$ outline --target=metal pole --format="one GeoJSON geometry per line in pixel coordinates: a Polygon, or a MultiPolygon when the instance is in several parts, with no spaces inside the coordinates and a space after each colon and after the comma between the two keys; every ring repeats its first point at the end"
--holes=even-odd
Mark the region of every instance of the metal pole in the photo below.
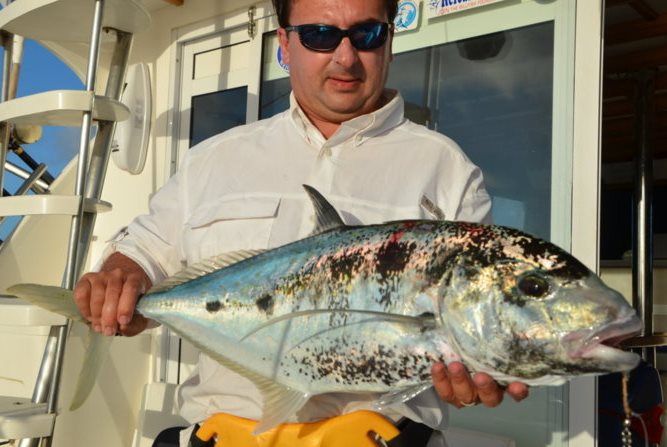
{"type": "MultiPolygon", "coordinates": [[[[635,189],[634,193],[635,217],[635,222],[633,234],[633,273],[632,277],[633,295],[633,304],[644,324],[641,337],[653,335],[653,238],[652,223],[653,171],[653,130],[654,106],[653,102],[654,86],[654,71],[645,70],[635,75],[637,81],[636,114],[638,152],[635,158],[635,189]]],[[[656,352],[655,347],[643,347],[641,353],[643,358],[651,365],[656,366],[656,352]]]]}
{"type": "MultiPolygon", "coordinates": [[[[111,146],[116,122],[100,121],[98,125],[98,130],[91,155],[88,173],[88,177],[84,197],[94,199],[100,199],[108,165],[111,153],[111,146]]],[[[109,98],[120,100],[122,95],[126,70],[133,36],[129,33],[113,30],[116,35],[116,42],[112,56],[105,94],[109,98]]],[[[84,213],[79,238],[79,248],[76,265],[77,273],[81,272],[86,258],[96,218],[96,213],[84,213]]]]}
{"type": "MultiPolygon", "coordinates": [[[[81,198],[78,214],[72,218],[68,244],[68,255],[62,284],[64,288],[73,289],[78,273],[76,269],[79,238],[84,207],[84,197],[89,158],[90,139],[92,124],[92,110],[84,113],[82,119],[76,181],[74,194],[81,198]]],[[[71,324],[69,320],[65,325],[53,327],[57,332],[55,353],[53,353],[52,374],[38,377],[38,381],[48,383],[50,391],[47,403],[47,413],[56,413],[60,381],[65,352],[66,338],[71,324]]],[[[104,0],[95,0],[93,23],[91,34],[85,89],[94,94],[101,38],[104,0]]],[[[38,439],[24,439],[19,442],[18,447],[51,447],[52,437],[38,439]]]]}
{"type": "MultiPolygon", "coordinates": [[[[15,83],[11,79],[12,75],[13,45],[13,35],[3,31],[0,36],[4,50],[3,68],[2,77],[2,89],[0,94],[2,103],[10,100],[10,86],[15,83]]],[[[3,169],[0,169],[0,196],[4,188],[4,166],[6,159],[9,145],[10,135],[10,126],[8,122],[2,122],[0,125],[0,166],[3,169]]]]}
{"type": "MultiPolygon", "coordinates": [[[[5,164],[5,170],[10,173],[25,180],[31,177],[31,174],[27,171],[16,165],[8,161],[5,164]]],[[[49,190],[50,186],[46,181],[42,180],[42,178],[38,178],[31,187],[33,191],[40,194],[45,193],[49,190]]],[[[35,166],[35,169],[41,165],[39,164],[35,166]]]]}
{"type": "Polygon", "coordinates": [[[15,193],[16,196],[23,195],[27,193],[31,189],[32,189],[42,175],[46,171],[47,167],[45,164],[41,163],[37,167],[33,173],[28,177],[18,189],[15,193]]]}

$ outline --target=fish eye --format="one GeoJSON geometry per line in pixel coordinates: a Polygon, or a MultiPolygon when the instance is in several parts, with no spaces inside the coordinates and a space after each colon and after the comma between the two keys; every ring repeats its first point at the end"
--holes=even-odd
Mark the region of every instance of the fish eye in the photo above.
{"type": "Polygon", "coordinates": [[[548,281],[544,278],[535,274],[529,274],[524,276],[519,280],[517,285],[519,290],[524,294],[531,297],[537,298],[541,298],[547,295],[549,291],[549,285],[548,281]]]}

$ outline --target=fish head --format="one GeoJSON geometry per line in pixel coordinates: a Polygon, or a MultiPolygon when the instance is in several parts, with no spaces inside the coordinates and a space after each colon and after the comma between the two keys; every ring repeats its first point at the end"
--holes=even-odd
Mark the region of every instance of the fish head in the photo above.
{"type": "Polygon", "coordinates": [[[641,321],[621,294],[605,285],[601,279],[571,255],[553,244],[518,231],[500,227],[489,227],[487,231],[496,232],[488,240],[493,242],[478,246],[472,245],[460,252],[440,285],[440,313],[447,336],[470,367],[500,377],[538,384],[546,377],[553,378],[553,383],[561,383],[567,377],[586,374],[598,374],[630,370],[638,364],[639,356],[616,348],[621,341],[641,331],[641,321]]]}

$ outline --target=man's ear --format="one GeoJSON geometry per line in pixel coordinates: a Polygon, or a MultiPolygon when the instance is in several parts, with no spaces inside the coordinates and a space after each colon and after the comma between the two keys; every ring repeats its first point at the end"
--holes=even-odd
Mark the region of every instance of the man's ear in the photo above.
{"type": "Polygon", "coordinates": [[[289,64],[289,51],[288,32],[282,27],[277,29],[277,34],[279,43],[282,53],[283,61],[285,64],[289,64]]]}
{"type": "Polygon", "coordinates": [[[389,55],[389,62],[393,61],[394,57],[393,54],[393,41],[395,29],[392,26],[389,31],[388,41],[390,54],[389,55]]]}

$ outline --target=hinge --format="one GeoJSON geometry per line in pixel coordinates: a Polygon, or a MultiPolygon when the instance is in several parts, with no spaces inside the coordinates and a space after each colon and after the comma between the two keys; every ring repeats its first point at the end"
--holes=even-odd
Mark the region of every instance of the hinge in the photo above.
{"type": "Polygon", "coordinates": [[[248,24],[248,28],[247,28],[250,39],[254,39],[256,32],[255,13],[256,7],[253,5],[248,8],[248,15],[249,19],[248,24]]]}

